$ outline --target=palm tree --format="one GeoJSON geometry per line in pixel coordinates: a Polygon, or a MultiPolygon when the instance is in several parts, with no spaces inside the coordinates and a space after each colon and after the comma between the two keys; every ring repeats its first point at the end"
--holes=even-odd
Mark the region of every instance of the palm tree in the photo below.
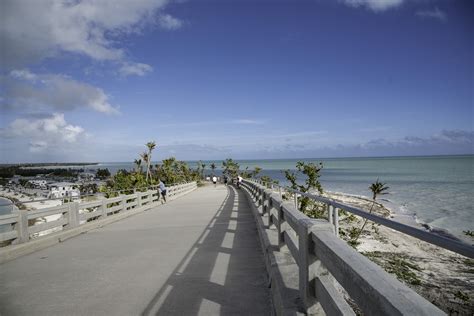
{"type": "Polygon", "coordinates": [[[156,145],[155,141],[151,141],[153,142],[149,142],[145,145],[148,147],[148,157],[147,166],[146,181],[148,181],[148,179],[150,171],[151,155],[152,151],[155,149],[156,145]]]}
{"type": "Polygon", "coordinates": [[[137,174],[141,169],[141,166],[142,160],[140,159],[135,159],[134,162],[136,166],[136,170],[137,174]]]}
{"type": "MultiPolygon", "coordinates": [[[[149,164],[149,154],[146,152],[142,152],[144,153],[140,154],[140,158],[141,157],[143,162],[148,166],[149,164]]],[[[148,174],[148,169],[147,172],[148,174]]]]}
{"type": "MultiPolygon", "coordinates": [[[[378,178],[374,184],[373,182],[369,188],[372,192],[372,196],[373,202],[369,211],[369,214],[371,214],[374,206],[376,202],[376,199],[378,195],[384,195],[389,193],[386,191],[390,188],[386,186],[386,183],[381,183],[378,178]]],[[[353,242],[355,243],[364,229],[368,219],[366,218],[363,224],[363,225],[357,235],[354,239],[353,242]]]]}
{"type": "Polygon", "coordinates": [[[201,166],[201,177],[203,180],[204,176],[204,169],[205,171],[206,163],[205,165],[202,161],[200,162],[201,166]]]}

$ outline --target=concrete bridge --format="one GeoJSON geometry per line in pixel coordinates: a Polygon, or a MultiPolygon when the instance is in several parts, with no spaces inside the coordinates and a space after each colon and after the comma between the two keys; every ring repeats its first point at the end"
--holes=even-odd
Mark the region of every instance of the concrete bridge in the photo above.
{"type": "Polygon", "coordinates": [[[171,201],[161,206],[155,190],[119,196],[108,200],[69,205],[0,217],[0,224],[11,224],[12,231],[0,233],[0,240],[13,240],[14,245],[0,249],[0,309],[0,315],[287,315],[309,314],[354,315],[353,307],[369,315],[442,315],[440,310],[348,246],[334,234],[334,224],[324,220],[311,220],[296,210],[291,202],[285,202],[274,192],[257,183],[246,181],[242,189],[221,185],[197,188],[195,183],[169,188],[171,201]],[[31,226],[29,220],[59,212],[63,216],[54,222],[31,226]],[[34,239],[35,233],[60,226],[60,231],[34,239]]]}

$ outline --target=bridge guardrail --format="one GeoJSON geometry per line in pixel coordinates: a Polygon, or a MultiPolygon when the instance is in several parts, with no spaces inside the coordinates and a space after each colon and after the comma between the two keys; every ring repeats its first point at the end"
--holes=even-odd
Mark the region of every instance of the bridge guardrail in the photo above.
{"type": "Polygon", "coordinates": [[[250,193],[261,210],[261,216],[267,215],[268,227],[274,225],[278,233],[278,246],[281,251],[289,251],[298,267],[300,296],[308,314],[318,313],[322,308],[327,315],[355,315],[352,309],[335,285],[335,279],[354,301],[364,314],[371,315],[445,315],[442,311],[393,277],[361,254],[356,251],[335,235],[335,225],[323,219],[311,219],[302,213],[290,202],[284,202],[280,195],[253,181],[244,180],[243,185],[250,193]]]}
{"type": "MultiPolygon", "coordinates": [[[[47,235],[59,231],[75,228],[91,221],[100,220],[113,215],[139,208],[156,205],[160,198],[157,191],[154,186],[149,190],[126,195],[94,201],[80,202],[72,202],[61,205],[32,211],[20,210],[14,213],[0,216],[0,226],[5,225],[11,225],[11,229],[6,231],[0,232],[0,243],[7,243],[16,244],[25,243],[40,236],[47,235]],[[57,220],[34,224],[32,222],[37,222],[37,218],[42,218],[53,215],[58,216],[57,220]]],[[[196,181],[184,184],[174,185],[167,188],[167,199],[172,200],[179,196],[194,190],[197,186],[196,181]]]]}
{"type": "Polygon", "coordinates": [[[314,194],[306,193],[296,190],[272,184],[267,185],[261,181],[251,180],[246,180],[263,186],[273,190],[274,187],[279,189],[280,198],[283,190],[293,194],[295,207],[297,208],[299,197],[307,197],[311,199],[322,203],[326,205],[328,213],[328,221],[335,226],[335,234],[339,237],[339,226],[338,209],[340,209],[367,219],[371,221],[432,244],[457,253],[470,258],[474,258],[474,247],[464,242],[449,238],[394,221],[383,217],[333,200],[325,197],[314,194]]]}

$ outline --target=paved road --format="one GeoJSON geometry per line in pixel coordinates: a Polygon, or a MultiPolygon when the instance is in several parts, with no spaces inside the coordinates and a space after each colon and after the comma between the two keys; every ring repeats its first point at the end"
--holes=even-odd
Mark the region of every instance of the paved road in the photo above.
{"type": "Polygon", "coordinates": [[[263,258],[260,248],[255,223],[246,199],[238,189],[222,186],[207,186],[169,203],[69,240],[57,245],[0,265],[0,315],[220,315],[270,315],[270,301],[263,258]]]}

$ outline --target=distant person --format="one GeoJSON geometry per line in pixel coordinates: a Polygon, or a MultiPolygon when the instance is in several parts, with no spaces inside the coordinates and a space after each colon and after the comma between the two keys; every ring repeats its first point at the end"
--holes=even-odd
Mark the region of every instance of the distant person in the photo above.
{"type": "Polygon", "coordinates": [[[159,183],[159,193],[160,193],[163,200],[162,203],[163,203],[163,201],[166,203],[166,199],[167,189],[164,183],[160,180],[159,183]]]}
{"type": "Polygon", "coordinates": [[[237,186],[239,189],[242,183],[243,177],[242,179],[241,175],[238,175],[237,182],[237,186]]]}
{"type": "Polygon", "coordinates": [[[214,187],[216,187],[217,179],[218,178],[214,175],[212,178],[212,181],[214,185],[214,187]]]}
{"type": "Polygon", "coordinates": [[[227,175],[224,175],[224,183],[227,187],[228,182],[228,178],[227,175]]]}

